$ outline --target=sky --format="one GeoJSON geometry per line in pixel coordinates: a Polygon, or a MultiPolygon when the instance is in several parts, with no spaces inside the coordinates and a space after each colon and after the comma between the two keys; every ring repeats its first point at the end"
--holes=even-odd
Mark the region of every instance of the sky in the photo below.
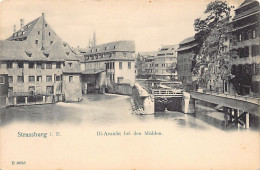
{"type": "MultiPolygon", "coordinates": [[[[173,45],[178,44],[184,39],[194,35],[193,21],[197,18],[202,17],[207,5],[212,0],[2,0],[0,6],[0,40],[8,38],[13,32],[13,25],[20,29],[20,18],[24,19],[25,24],[41,16],[42,13],[45,13],[45,18],[48,23],[61,38],[73,47],[87,48],[90,37],[91,39],[94,31],[96,34],[97,44],[99,44],[122,40],[135,40],[136,52],[152,51],[156,51],[163,45],[173,45]]],[[[244,0],[230,0],[228,4],[238,7],[244,0]]]]}

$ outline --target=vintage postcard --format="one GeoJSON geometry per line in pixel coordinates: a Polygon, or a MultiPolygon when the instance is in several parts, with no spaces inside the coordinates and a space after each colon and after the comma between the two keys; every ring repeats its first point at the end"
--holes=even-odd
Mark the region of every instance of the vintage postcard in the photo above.
{"type": "Polygon", "coordinates": [[[0,170],[19,169],[91,169],[113,170],[130,169],[141,170],[160,169],[260,169],[259,113],[260,91],[260,8],[258,0],[230,0],[224,1],[204,0],[42,0],[1,0],[0,5],[0,170]]]}

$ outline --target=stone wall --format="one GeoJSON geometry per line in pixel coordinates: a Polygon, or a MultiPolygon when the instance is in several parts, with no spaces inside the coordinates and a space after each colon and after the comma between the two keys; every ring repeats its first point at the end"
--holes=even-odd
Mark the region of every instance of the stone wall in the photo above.
{"type": "Polygon", "coordinates": [[[81,79],[80,75],[78,74],[64,74],[63,77],[63,91],[65,95],[65,101],[68,102],[77,102],[82,100],[81,79]]]}

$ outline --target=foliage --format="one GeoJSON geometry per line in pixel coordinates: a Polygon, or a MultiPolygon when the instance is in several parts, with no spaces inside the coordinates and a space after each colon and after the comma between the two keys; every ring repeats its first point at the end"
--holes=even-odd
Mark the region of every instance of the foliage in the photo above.
{"type": "Polygon", "coordinates": [[[226,2],[219,1],[215,1],[209,3],[204,13],[206,14],[206,18],[203,19],[199,18],[195,19],[194,24],[194,29],[198,32],[195,37],[199,45],[199,49],[198,53],[194,56],[192,64],[192,71],[194,76],[201,86],[205,88],[210,80],[214,80],[215,84],[219,81],[223,82],[223,79],[227,79],[232,77],[231,72],[231,59],[237,56],[236,52],[229,50],[231,46],[235,44],[235,37],[230,33],[232,28],[229,22],[230,18],[231,18],[230,13],[232,7],[229,7],[226,2]]]}

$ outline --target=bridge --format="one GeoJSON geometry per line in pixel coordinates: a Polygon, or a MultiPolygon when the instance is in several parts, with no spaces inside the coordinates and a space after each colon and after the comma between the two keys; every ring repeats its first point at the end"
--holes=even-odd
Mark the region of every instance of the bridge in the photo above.
{"type": "Polygon", "coordinates": [[[195,99],[195,100],[199,100],[204,101],[218,105],[214,109],[221,110],[225,115],[225,125],[226,127],[230,127],[236,125],[239,127],[248,128],[249,128],[250,124],[249,116],[250,114],[258,116],[260,115],[259,109],[260,99],[258,98],[253,98],[249,96],[242,96],[227,94],[212,92],[205,92],[191,91],[190,93],[191,101],[195,99]]]}

